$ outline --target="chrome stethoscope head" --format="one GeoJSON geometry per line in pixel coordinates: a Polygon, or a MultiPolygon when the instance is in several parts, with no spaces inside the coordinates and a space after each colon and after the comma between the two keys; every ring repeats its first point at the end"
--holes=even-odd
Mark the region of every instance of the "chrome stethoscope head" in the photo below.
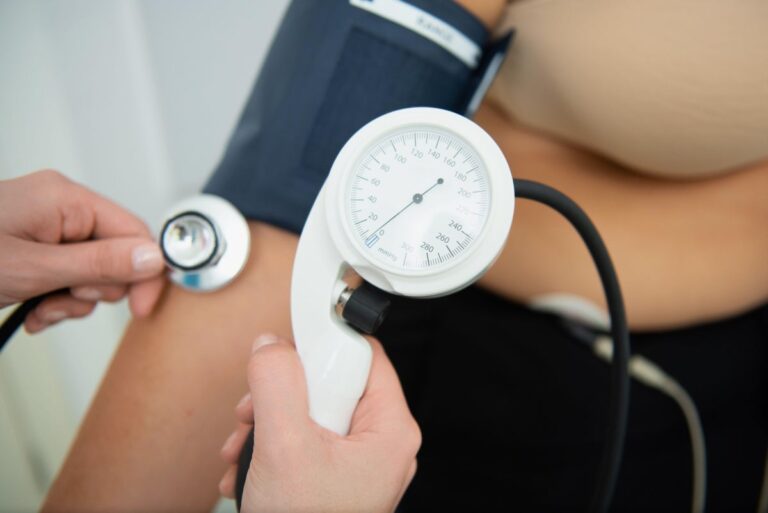
{"type": "Polygon", "coordinates": [[[248,258],[250,246],[250,235],[246,221],[234,206],[220,197],[204,194],[183,200],[174,206],[167,216],[159,237],[160,246],[170,271],[169,276],[174,283],[187,289],[195,291],[212,291],[220,288],[232,281],[243,268],[248,258]]]}

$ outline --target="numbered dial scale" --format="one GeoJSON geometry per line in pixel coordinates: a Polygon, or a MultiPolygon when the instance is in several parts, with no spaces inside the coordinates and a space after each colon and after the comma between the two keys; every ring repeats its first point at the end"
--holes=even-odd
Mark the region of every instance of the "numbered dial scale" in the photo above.
{"type": "Polygon", "coordinates": [[[514,197],[512,178],[505,158],[491,137],[469,119],[444,110],[429,108],[411,108],[393,112],[377,118],[357,132],[343,148],[335,162],[327,184],[326,209],[331,236],[347,262],[369,281],[383,289],[406,295],[426,297],[448,294],[473,282],[491,265],[504,245],[512,220],[514,197]]]}

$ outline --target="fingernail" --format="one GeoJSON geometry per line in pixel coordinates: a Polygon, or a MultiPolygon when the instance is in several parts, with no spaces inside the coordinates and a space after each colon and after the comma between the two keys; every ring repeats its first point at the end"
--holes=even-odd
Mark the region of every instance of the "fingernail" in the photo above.
{"type": "Polygon", "coordinates": [[[254,353],[261,348],[265,346],[273,344],[278,342],[278,336],[271,334],[263,334],[257,338],[253,344],[252,349],[252,353],[254,353]]]}
{"type": "Polygon", "coordinates": [[[95,288],[91,287],[80,287],[71,289],[71,293],[73,297],[83,300],[88,301],[96,301],[100,300],[102,296],[101,291],[95,288]]]}
{"type": "Polygon", "coordinates": [[[49,324],[53,323],[58,322],[66,318],[67,316],[66,312],[62,311],[52,310],[42,313],[41,316],[42,319],[45,323],[49,324]]]}
{"type": "Polygon", "coordinates": [[[236,406],[236,410],[242,407],[251,401],[251,396],[250,392],[244,395],[239,401],[236,406]]]}
{"type": "Polygon", "coordinates": [[[160,272],[164,266],[163,256],[158,246],[154,244],[145,244],[134,249],[132,255],[132,260],[134,271],[142,273],[149,273],[160,272]]]}

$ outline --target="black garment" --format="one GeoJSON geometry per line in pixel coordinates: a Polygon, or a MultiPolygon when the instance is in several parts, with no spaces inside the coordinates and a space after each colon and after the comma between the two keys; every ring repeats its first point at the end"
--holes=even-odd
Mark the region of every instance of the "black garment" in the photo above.
{"type": "MultiPolygon", "coordinates": [[[[605,426],[609,379],[607,366],[565,331],[558,317],[531,311],[473,287],[453,296],[429,301],[398,298],[379,335],[401,378],[409,404],[424,434],[418,472],[399,509],[403,512],[450,511],[585,511],[592,493],[605,426]]],[[[768,378],[768,306],[721,322],[663,333],[635,333],[632,339],[634,352],[650,358],[681,383],[697,404],[705,431],[708,461],[707,512],[755,511],[765,463],[768,426],[768,378]]],[[[633,381],[626,452],[612,511],[690,512],[692,472],[690,441],[682,412],[674,401],[657,391],[633,381]]]]}

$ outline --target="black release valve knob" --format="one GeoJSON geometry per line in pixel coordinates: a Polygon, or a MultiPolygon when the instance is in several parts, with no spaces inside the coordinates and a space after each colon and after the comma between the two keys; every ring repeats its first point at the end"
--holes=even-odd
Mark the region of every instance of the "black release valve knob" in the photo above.
{"type": "Polygon", "coordinates": [[[366,334],[374,334],[385,318],[391,306],[391,301],[386,292],[364,281],[360,286],[354,289],[346,289],[340,298],[341,316],[346,322],[359,331],[366,334]]]}

